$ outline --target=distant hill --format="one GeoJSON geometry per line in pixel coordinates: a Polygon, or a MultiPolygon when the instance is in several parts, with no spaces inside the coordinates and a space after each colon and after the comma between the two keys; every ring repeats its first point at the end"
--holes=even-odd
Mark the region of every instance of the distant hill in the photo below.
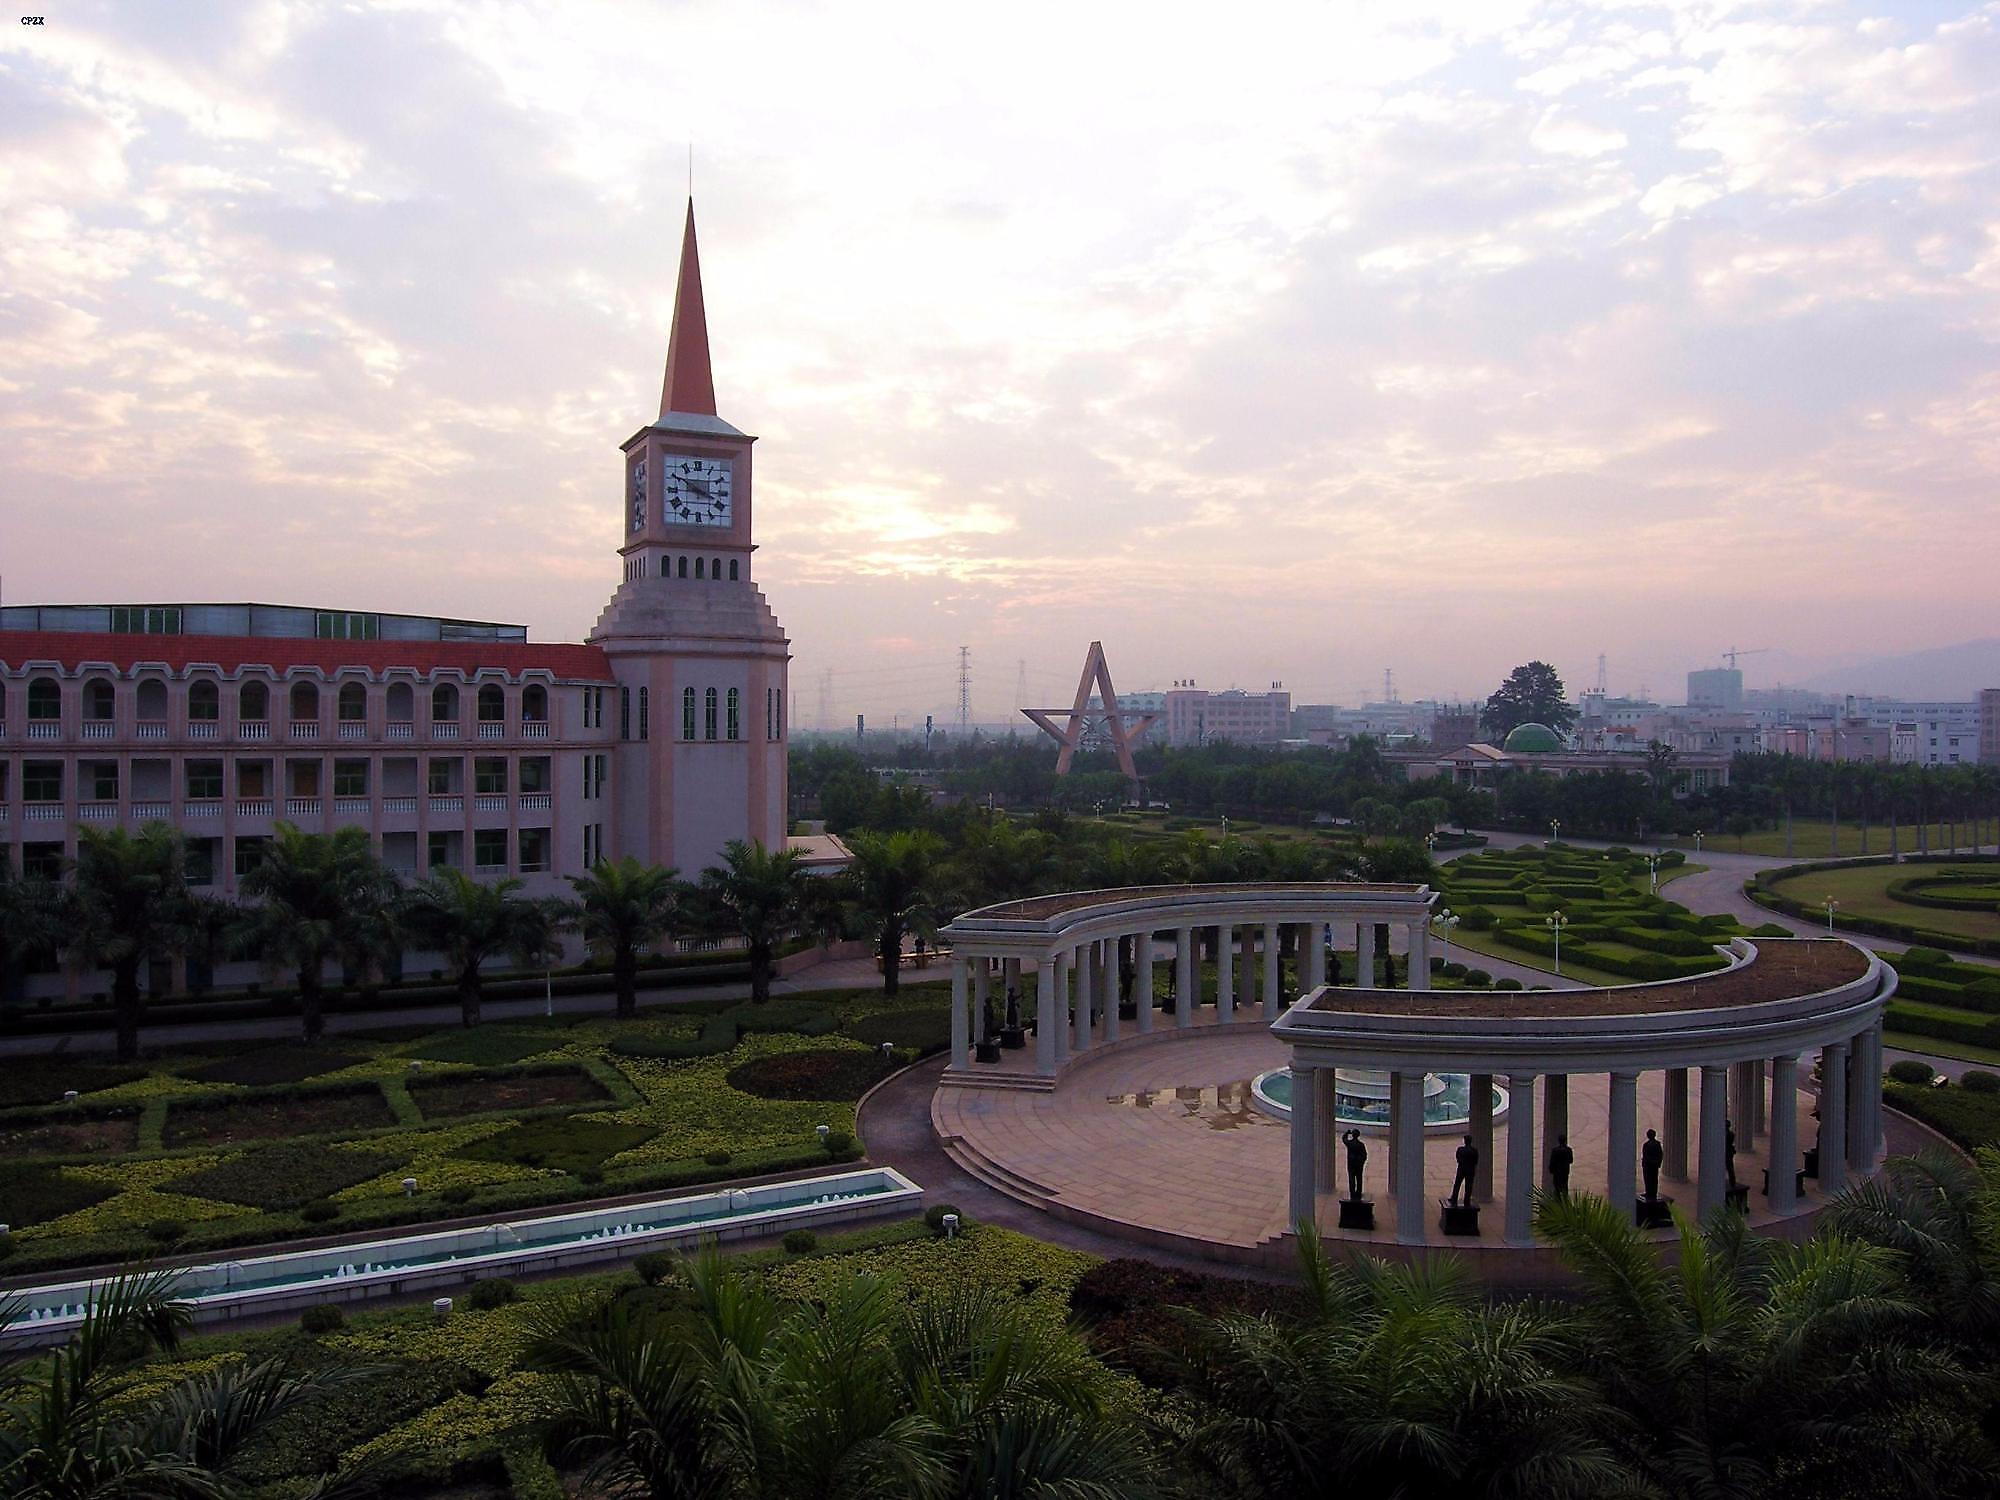
{"type": "Polygon", "coordinates": [[[1982,688],[2000,687],[2000,638],[1990,638],[1861,662],[1849,667],[1821,673],[1796,685],[1820,691],[1894,697],[1909,700],[1972,700],[1982,688]]]}

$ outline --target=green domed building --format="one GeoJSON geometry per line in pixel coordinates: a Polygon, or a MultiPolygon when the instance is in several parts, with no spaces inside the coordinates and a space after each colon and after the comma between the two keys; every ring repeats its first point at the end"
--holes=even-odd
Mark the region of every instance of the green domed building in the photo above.
{"type": "Polygon", "coordinates": [[[1501,748],[1506,752],[1530,754],[1559,753],[1566,748],[1562,738],[1548,726],[1537,722],[1528,722],[1516,726],[1507,736],[1501,748]]]}

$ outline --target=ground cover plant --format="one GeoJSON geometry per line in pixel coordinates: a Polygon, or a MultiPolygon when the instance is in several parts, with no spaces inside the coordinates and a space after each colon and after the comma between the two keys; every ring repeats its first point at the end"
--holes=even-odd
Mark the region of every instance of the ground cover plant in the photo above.
{"type": "Polygon", "coordinates": [[[0,1220],[14,1225],[9,1272],[116,1263],[156,1251],[146,1227],[168,1219],[182,1227],[176,1251],[231,1250],[328,1230],[377,1229],[485,1212],[516,1212],[624,1192],[665,1191],[853,1159],[853,1084],[794,1097],[766,1097],[731,1083],[731,1072],[754,1061],[784,1072],[791,1053],[834,1054],[834,1075],[872,1078],[917,1056],[928,1037],[947,1033],[944,986],[915,982],[891,1000],[872,989],[780,998],[762,1006],[720,1001],[614,1017],[561,1018],[474,1030],[430,1027],[341,1036],[336,1047],[305,1048],[291,1042],[171,1052],[119,1069],[69,1059],[24,1061],[35,1083],[16,1092],[39,1102],[0,1111],[0,1148],[9,1164],[0,1220]],[[50,1105],[69,1087],[82,1092],[78,1102],[50,1105]],[[893,1062],[880,1058],[879,1041],[893,1042],[893,1062]],[[815,1130],[828,1125],[831,1151],[815,1130]]]}

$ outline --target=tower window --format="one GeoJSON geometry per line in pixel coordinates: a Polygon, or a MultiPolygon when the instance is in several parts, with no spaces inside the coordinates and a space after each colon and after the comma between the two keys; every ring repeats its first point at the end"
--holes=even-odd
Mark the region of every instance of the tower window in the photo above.
{"type": "Polygon", "coordinates": [[[649,738],[649,689],[643,685],[638,691],[639,721],[639,739],[643,741],[649,738]]]}
{"type": "Polygon", "coordinates": [[[738,560],[733,558],[729,561],[728,568],[728,576],[730,581],[738,581],[738,560]]]}
{"type": "Polygon", "coordinates": [[[705,731],[704,738],[709,741],[717,740],[718,722],[718,689],[711,687],[706,690],[705,701],[705,731]]]}
{"type": "Polygon", "coordinates": [[[740,717],[740,690],[733,687],[727,691],[727,740],[736,741],[741,738],[740,717]]]}
{"type": "Polygon", "coordinates": [[[683,555],[678,560],[678,577],[685,580],[688,576],[688,561],[687,557],[683,555]]]}
{"type": "Polygon", "coordinates": [[[696,690],[690,686],[684,689],[682,697],[682,740],[693,741],[696,736],[696,690]]]}
{"type": "Polygon", "coordinates": [[[629,740],[631,736],[631,693],[629,688],[620,687],[620,740],[629,740]]]}
{"type": "Polygon", "coordinates": [[[722,565],[720,557],[712,560],[711,571],[711,577],[715,579],[720,580],[722,576],[722,565]]]}
{"type": "Polygon", "coordinates": [[[700,579],[705,578],[705,560],[701,558],[696,558],[695,563],[695,578],[700,579]]]}
{"type": "Polygon", "coordinates": [[[660,556],[659,565],[659,576],[663,578],[668,577],[670,570],[668,557],[664,554],[660,556]]]}

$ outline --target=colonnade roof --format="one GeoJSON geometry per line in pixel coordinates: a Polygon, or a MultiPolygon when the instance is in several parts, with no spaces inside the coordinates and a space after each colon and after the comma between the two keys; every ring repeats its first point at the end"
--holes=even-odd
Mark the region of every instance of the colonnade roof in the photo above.
{"type": "Polygon", "coordinates": [[[1275,896],[1288,905],[1300,899],[1395,897],[1415,900],[1428,896],[1428,887],[1413,883],[1291,882],[1268,883],[1240,882],[1123,887],[1053,894],[998,903],[961,914],[959,922],[1043,921],[1096,907],[1130,907],[1152,902],[1217,898],[1252,900],[1275,896]]]}

